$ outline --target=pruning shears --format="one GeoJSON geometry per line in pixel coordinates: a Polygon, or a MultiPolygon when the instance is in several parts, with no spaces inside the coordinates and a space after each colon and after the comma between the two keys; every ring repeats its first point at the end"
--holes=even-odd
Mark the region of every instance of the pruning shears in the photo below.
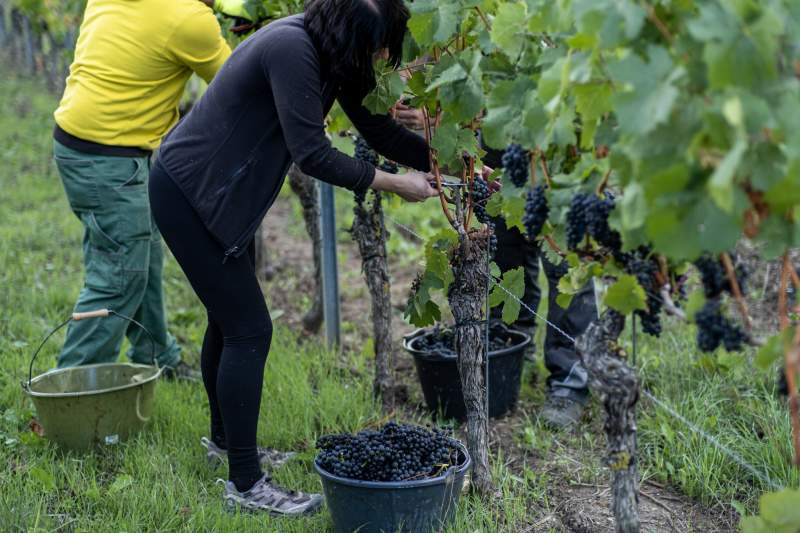
{"type": "MultiPolygon", "coordinates": [[[[459,179],[455,177],[447,175],[441,174],[441,186],[447,188],[451,188],[455,189],[461,187],[467,186],[468,184],[463,182],[459,179]]],[[[430,183],[434,187],[436,187],[436,181],[430,183]]]]}

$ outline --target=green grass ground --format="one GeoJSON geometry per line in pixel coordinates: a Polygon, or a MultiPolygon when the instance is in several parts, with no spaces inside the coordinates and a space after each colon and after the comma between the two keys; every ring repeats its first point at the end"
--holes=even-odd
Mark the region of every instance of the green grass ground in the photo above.
{"type": "MultiPolygon", "coordinates": [[[[36,84],[6,75],[0,82],[0,303],[0,531],[324,531],[331,526],[327,513],[294,521],[228,513],[221,505],[221,487],[214,482],[225,473],[206,464],[198,443],[208,424],[202,386],[159,383],[154,423],[133,441],[89,455],[65,454],[27,429],[34,412],[19,385],[36,342],[70,312],[81,282],[80,225],[69,210],[50,158],[51,113],[57,101],[36,84]]],[[[661,340],[642,340],[639,361],[647,388],[780,484],[798,486],[798,472],[790,467],[788,420],[781,403],[773,397],[771,375],[756,370],[741,356],[697,360],[690,331],[676,324],[661,340]]],[[[319,492],[320,483],[311,466],[314,439],[322,433],[357,429],[381,419],[371,398],[368,362],[363,354],[334,354],[312,343],[297,344],[294,334],[279,323],[266,373],[259,438],[267,445],[302,450],[301,456],[275,475],[279,484],[319,492]],[[361,368],[360,379],[341,369],[361,368]]],[[[644,476],[672,485],[704,503],[728,505],[736,500],[751,508],[764,487],[760,482],[674,419],[644,400],[640,413],[640,443],[644,476]]],[[[467,497],[450,531],[517,531],[553,509],[548,474],[531,463],[511,468],[496,454],[493,469],[504,496],[486,504],[467,497]]],[[[533,408],[510,438],[540,459],[559,446],[591,452],[596,460],[568,475],[573,480],[604,483],[606,473],[598,466],[602,442],[597,405],[593,407],[594,422],[569,436],[548,433],[535,420],[535,407],[542,402],[541,388],[523,387],[523,404],[533,408]]],[[[186,349],[186,358],[194,363],[204,326],[202,309],[175,263],[168,261],[165,278],[171,326],[186,349]]],[[[37,368],[40,372],[52,365],[61,339],[56,336],[43,352],[37,368]]],[[[401,254],[406,246],[394,237],[390,248],[401,254]]],[[[425,227],[421,211],[406,216],[425,227]]]]}

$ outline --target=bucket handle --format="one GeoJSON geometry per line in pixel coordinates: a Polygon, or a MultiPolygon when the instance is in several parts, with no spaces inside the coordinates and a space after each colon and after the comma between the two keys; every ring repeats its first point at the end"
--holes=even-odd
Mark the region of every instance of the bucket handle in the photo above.
{"type": "Polygon", "coordinates": [[[123,319],[137,326],[143,330],[149,338],[151,346],[151,359],[154,366],[158,367],[156,359],[156,344],[152,335],[146,327],[134,319],[116,312],[116,311],[108,309],[99,309],[94,311],[82,312],[75,312],[68,318],[47,334],[34,353],[31,359],[29,367],[29,378],[27,383],[23,382],[23,388],[29,391],[32,380],[33,365],[41,349],[50,338],[54,334],[72,321],[77,321],[94,318],[104,318],[113,315],[123,319]]]}
{"type": "Polygon", "coordinates": [[[137,417],[142,423],[146,423],[150,420],[150,416],[146,417],[142,415],[141,410],[141,397],[143,392],[143,388],[139,386],[137,393],[136,399],[135,412],[137,417]]]}

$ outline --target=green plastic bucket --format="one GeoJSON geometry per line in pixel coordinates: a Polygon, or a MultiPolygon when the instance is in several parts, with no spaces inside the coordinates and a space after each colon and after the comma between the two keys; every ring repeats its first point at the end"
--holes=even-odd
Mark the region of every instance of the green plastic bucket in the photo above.
{"type": "Polygon", "coordinates": [[[31,359],[28,381],[22,383],[23,390],[31,397],[46,437],[68,450],[83,451],[105,445],[112,445],[125,440],[140,431],[152,414],[156,382],[163,371],[155,365],[155,343],[150,333],[137,321],[106,309],[87,313],[76,313],[48,334],[31,359]],[[141,327],[150,338],[154,362],[153,366],[127,363],[108,363],[52,370],[32,378],[34,361],[42,347],[53,334],[73,320],[100,319],[110,315],[120,317],[141,327]]]}

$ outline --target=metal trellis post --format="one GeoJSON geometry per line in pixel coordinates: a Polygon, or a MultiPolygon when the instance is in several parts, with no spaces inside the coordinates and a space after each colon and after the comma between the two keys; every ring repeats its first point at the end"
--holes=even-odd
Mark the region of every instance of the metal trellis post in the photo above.
{"type": "Polygon", "coordinates": [[[329,346],[334,347],[340,345],[340,315],[338,274],[336,240],[336,228],[334,194],[333,186],[327,183],[319,181],[320,215],[320,228],[323,304],[326,338],[329,346]]]}

